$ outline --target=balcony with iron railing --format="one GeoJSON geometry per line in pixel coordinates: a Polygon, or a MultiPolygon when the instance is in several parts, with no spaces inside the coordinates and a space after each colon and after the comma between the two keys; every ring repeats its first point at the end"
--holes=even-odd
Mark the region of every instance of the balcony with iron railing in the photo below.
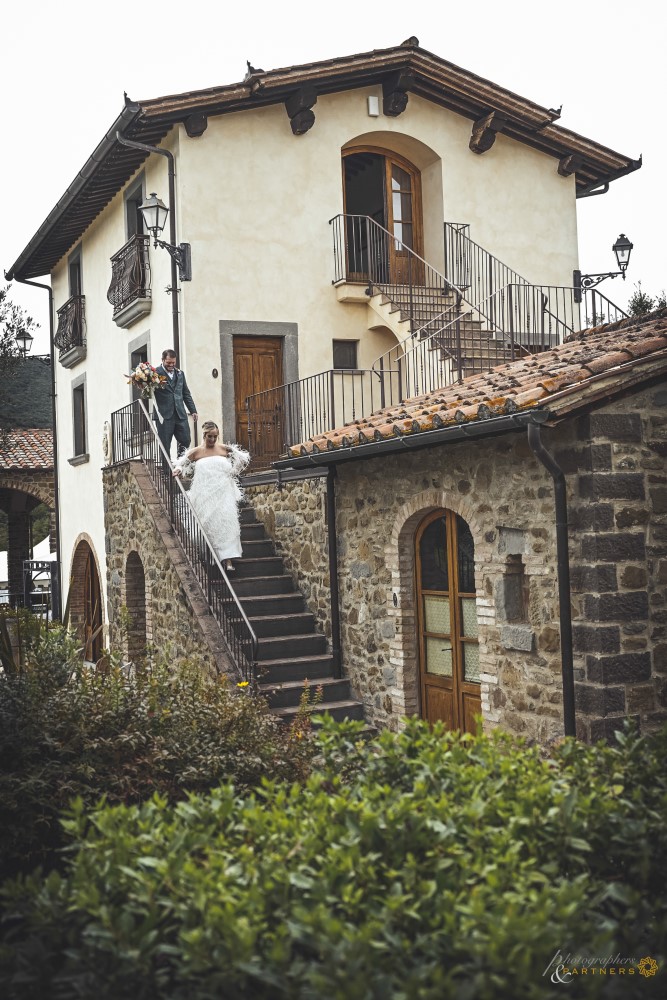
{"type": "Polygon", "coordinates": [[[149,252],[150,236],[136,234],[115,254],[111,257],[112,273],[111,281],[106,297],[113,307],[113,320],[120,328],[127,328],[149,312],[152,304],[151,279],[149,252]]]}
{"type": "Polygon", "coordinates": [[[86,357],[85,295],[74,295],[57,310],[57,326],[54,338],[54,345],[59,353],[59,363],[66,368],[71,368],[86,357]]]}
{"type": "Polygon", "coordinates": [[[240,680],[256,685],[257,679],[258,639],[243,609],[226,572],[216,554],[194,510],[180,479],[173,477],[171,464],[157,433],[155,422],[151,419],[143,401],[139,399],[111,414],[111,454],[114,465],[139,459],[143,464],[171,523],[172,527],[224,637],[229,655],[236,667],[240,680]]]}

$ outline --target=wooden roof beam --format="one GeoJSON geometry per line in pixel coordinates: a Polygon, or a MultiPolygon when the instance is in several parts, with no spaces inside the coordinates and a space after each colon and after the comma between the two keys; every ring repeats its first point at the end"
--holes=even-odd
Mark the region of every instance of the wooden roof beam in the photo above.
{"type": "Polygon", "coordinates": [[[481,118],[474,122],[469,145],[470,150],[477,154],[481,154],[487,151],[493,146],[497,133],[502,131],[507,124],[508,120],[506,116],[494,111],[481,118]]]}

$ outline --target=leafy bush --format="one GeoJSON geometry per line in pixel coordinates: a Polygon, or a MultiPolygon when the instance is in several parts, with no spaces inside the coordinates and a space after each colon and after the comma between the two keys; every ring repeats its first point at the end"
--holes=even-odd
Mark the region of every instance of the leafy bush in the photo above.
{"type": "Polygon", "coordinates": [[[628,312],[630,316],[644,316],[656,309],[664,309],[667,305],[667,294],[664,289],[656,296],[654,297],[643,291],[640,281],[635,286],[636,290],[630,298],[628,302],[628,312]]]}
{"type": "Polygon", "coordinates": [[[667,732],[652,743],[629,732],[616,748],[586,747],[567,740],[551,760],[502,736],[458,737],[413,721],[402,734],[383,733],[371,747],[356,741],[354,726],[326,726],[320,738],[321,768],[301,787],[268,782],[244,798],[228,785],[171,806],[159,795],[140,806],[98,809],[88,817],[80,802],[65,822],[74,846],[68,873],[18,882],[6,889],[6,939],[0,955],[0,988],[17,1000],[84,997],[182,1000],[303,998],[329,1000],[470,1000],[540,1000],[547,996],[651,997],[663,976],[583,976],[566,986],[552,985],[545,971],[557,950],[595,956],[652,957],[662,969],[667,953],[667,778],[664,767],[667,732]],[[347,781],[338,773],[343,759],[350,761],[347,781]]]}
{"type": "Polygon", "coordinates": [[[239,790],[255,787],[265,774],[292,781],[305,777],[313,751],[311,739],[298,737],[301,730],[287,728],[271,715],[264,700],[239,691],[226,680],[211,681],[195,663],[177,670],[167,665],[168,655],[129,674],[113,664],[105,671],[83,666],[75,640],[61,627],[25,639],[24,665],[12,674],[0,674],[0,877],[42,863],[53,864],[63,836],[57,816],[75,795],[91,807],[104,796],[108,803],[134,803],[150,798],[155,791],[169,799],[182,798],[187,791],[204,791],[224,780],[233,780],[239,790]]]}

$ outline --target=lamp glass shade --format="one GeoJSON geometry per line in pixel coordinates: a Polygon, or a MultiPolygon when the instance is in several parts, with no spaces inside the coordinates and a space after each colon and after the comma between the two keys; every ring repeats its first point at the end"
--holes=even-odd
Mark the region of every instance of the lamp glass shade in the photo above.
{"type": "Polygon", "coordinates": [[[630,256],[633,246],[629,239],[622,233],[613,245],[613,251],[616,257],[618,266],[621,271],[625,271],[628,267],[630,256]]]}
{"type": "Polygon", "coordinates": [[[30,350],[34,337],[27,331],[25,331],[16,335],[16,342],[22,354],[26,355],[30,350]]]}
{"type": "Polygon", "coordinates": [[[155,236],[163,231],[169,211],[167,207],[155,193],[151,193],[149,197],[140,205],[140,210],[142,214],[146,228],[150,232],[155,236]]]}

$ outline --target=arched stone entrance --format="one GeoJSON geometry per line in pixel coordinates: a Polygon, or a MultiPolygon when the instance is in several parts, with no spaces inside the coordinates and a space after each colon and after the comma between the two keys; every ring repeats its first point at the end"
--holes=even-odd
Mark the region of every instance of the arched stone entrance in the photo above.
{"type": "Polygon", "coordinates": [[[22,604],[23,590],[23,561],[29,559],[32,540],[31,535],[31,523],[34,510],[42,503],[48,507],[51,513],[51,530],[52,550],[54,541],[54,491],[52,470],[42,471],[34,470],[24,475],[19,472],[0,474],[0,508],[7,516],[8,589],[11,603],[22,604]]]}
{"type": "Polygon", "coordinates": [[[100,658],[104,645],[102,595],[99,572],[96,558],[90,542],[86,538],[79,540],[74,553],[69,596],[70,619],[81,641],[84,659],[95,663],[100,658]]]}
{"type": "MultiPolygon", "coordinates": [[[[393,531],[385,549],[386,563],[392,574],[392,588],[389,611],[394,620],[395,634],[390,646],[390,658],[396,669],[396,686],[390,692],[395,713],[399,715],[422,715],[420,643],[420,611],[419,604],[417,545],[420,527],[432,519],[437,519],[446,510],[461,518],[468,525],[474,544],[474,576],[477,588],[482,575],[479,563],[480,553],[477,543],[480,536],[480,529],[474,507],[465,496],[451,494],[438,488],[419,493],[401,507],[395,519],[393,531]]],[[[486,715],[485,704],[488,704],[488,687],[480,683],[481,713],[486,715]]],[[[480,670],[480,679],[485,673],[487,685],[490,680],[490,666],[486,663],[480,670]]],[[[480,621],[481,632],[486,625],[480,621]]]]}
{"type": "Polygon", "coordinates": [[[135,551],[131,551],[128,556],[125,569],[125,605],[127,609],[128,621],[126,640],[127,657],[131,662],[145,656],[147,641],[147,619],[146,586],[144,567],[140,555],[135,551]]]}
{"type": "Polygon", "coordinates": [[[480,683],[479,635],[474,574],[474,541],[468,525],[461,516],[448,509],[438,509],[425,517],[417,529],[415,588],[419,651],[420,715],[431,723],[442,721],[448,729],[475,733],[477,726],[475,717],[481,714],[480,683]]]}

